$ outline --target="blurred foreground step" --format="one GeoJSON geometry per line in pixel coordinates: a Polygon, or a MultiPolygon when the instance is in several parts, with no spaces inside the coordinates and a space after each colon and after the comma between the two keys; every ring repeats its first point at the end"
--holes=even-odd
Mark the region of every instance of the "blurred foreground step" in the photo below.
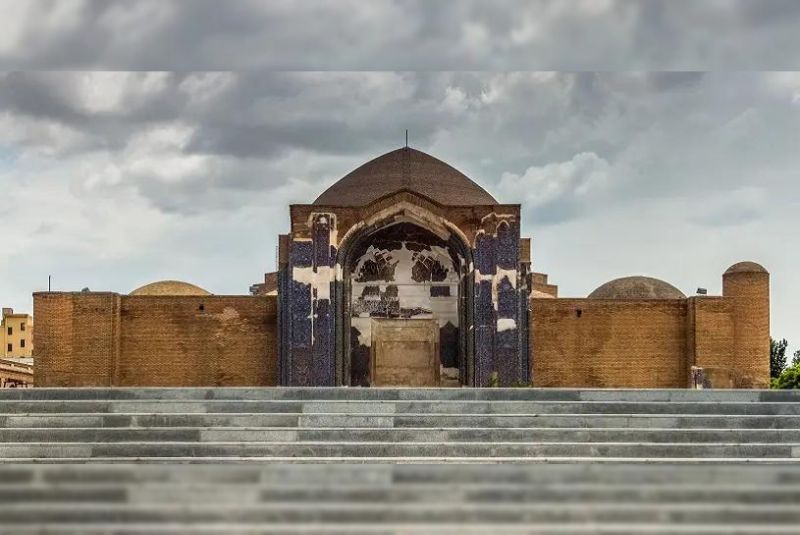
{"type": "Polygon", "coordinates": [[[585,464],[563,463],[515,465],[295,464],[249,464],[245,465],[179,464],[127,464],[0,464],[0,533],[104,533],[108,534],[159,533],[457,533],[498,533],[796,533],[800,518],[800,464],[585,464]]]}

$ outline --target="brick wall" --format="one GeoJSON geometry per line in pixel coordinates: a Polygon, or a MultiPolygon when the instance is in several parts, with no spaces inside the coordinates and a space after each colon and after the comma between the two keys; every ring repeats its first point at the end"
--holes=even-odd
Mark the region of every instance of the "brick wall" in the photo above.
{"type": "Polygon", "coordinates": [[[118,320],[119,296],[112,293],[34,293],[34,316],[37,320],[36,353],[34,372],[36,386],[106,386],[111,384],[111,374],[119,330],[118,320]]]}
{"type": "Polygon", "coordinates": [[[34,295],[34,313],[37,320],[37,338],[35,376],[37,386],[267,386],[277,384],[276,319],[276,300],[274,296],[122,296],[111,293],[42,293],[34,295]]]}
{"type": "Polygon", "coordinates": [[[734,304],[732,300],[721,297],[692,297],[688,299],[687,344],[687,358],[689,365],[703,368],[708,385],[717,388],[732,388],[737,386],[736,376],[737,374],[734,356],[734,304]]]}
{"type": "Polygon", "coordinates": [[[599,387],[682,388],[687,385],[686,336],[687,313],[686,300],[640,300],[636,301],[581,299],[542,299],[531,299],[531,355],[534,386],[547,387],[599,387]]]}

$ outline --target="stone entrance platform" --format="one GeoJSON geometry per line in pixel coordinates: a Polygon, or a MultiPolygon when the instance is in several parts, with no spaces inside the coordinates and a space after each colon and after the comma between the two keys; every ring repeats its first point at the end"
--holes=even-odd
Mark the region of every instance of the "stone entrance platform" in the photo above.
{"type": "Polygon", "coordinates": [[[800,522],[800,392],[758,391],[492,389],[216,388],[182,389],[42,389],[0,390],[0,533],[795,533],[800,522]]]}

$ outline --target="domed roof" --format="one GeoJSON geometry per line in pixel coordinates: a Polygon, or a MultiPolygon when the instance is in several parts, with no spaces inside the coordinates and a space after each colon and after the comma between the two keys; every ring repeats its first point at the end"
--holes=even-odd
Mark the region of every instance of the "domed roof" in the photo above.
{"type": "Polygon", "coordinates": [[[593,291],[588,297],[595,299],[681,299],[686,297],[680,290],[668,283],[662,280],[643,276],[631,276],[615,279],[605,283],[593,291]]]}
{"type": "Polygon", "coordinates": [[[736,273],[768,273],[764,267],[757,263],[749,261],[744,261],[735,264],[731,266],[725,271],[725,275],[736,273]]]}
{"type": "Polygon", "coordinates": [[[164,280],[151,283],[140,287],[132,291],[129,295],[142,296],[203,296],[212,295],[211,293],[195,285],[186,282],[171,280],[164,280]]]}
{"type": "Polygon", "coordinates": [[[387,153],[368,162],[354,170],[332,185],[315,200],[313,204],[318,205],[347,206],[363,206],[393,192],[404,189],[415,191],[443,205],[494,205],[499,203],[489,193],[462,173],[444,162],[416,149],[405,147],[387,153]]]}

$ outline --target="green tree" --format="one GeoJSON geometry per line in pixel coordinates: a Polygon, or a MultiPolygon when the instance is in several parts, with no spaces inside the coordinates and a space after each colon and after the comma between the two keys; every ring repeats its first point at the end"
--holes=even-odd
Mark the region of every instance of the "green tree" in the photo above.
{"type": "Polygon", "coordinates": [[[800,348],[793,353],[793,358],[791,364],[792,367],[800,366],[800,348]]]}
{"type": "Polygon", "coordinates": [[[800,389],[800,361],[798,363],[789,367],[782,372],[780,376],[771,380],[771,388],[778,389],[800,389]]]}
{"type": "Polygon", "coordinates": [[[770,374],[771,378],[778,378],[781,374],[786,366],[786,351],[788,344],[787,340],[783,339],[779,341],[770,338],[770,374]]]}

